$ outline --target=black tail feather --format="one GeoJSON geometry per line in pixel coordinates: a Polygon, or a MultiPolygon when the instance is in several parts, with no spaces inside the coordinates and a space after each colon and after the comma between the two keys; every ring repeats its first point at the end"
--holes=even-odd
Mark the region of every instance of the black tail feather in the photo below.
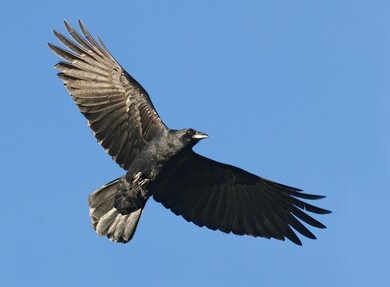
{"type": "Polygon", "coordinates": [[[102,236],[107,236],[111,241],[126,243],[131,240],[136,230],[143,208],[140,208],[128,214],[122,214],[114,207],[115,199],[115,195],[118,191],[119,179],[117,179],[103,186],[91,194],[89,197],[90,214],[93,226],[97,233],[102,236]]]}

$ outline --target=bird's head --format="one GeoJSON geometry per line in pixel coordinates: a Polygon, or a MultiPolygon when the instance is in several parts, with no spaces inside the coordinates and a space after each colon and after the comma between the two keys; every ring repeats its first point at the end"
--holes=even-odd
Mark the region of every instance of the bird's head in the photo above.
{"type": "Polygon", "coordinates": [[[197,131],[191,128],[187,129],[184,129],[176,131],[176,135],[180,140],[181,143],[185,146],[191,146],[191,147],[198,143],[199,141],[208,137],[208,135],[204,133],[197,131]]]}

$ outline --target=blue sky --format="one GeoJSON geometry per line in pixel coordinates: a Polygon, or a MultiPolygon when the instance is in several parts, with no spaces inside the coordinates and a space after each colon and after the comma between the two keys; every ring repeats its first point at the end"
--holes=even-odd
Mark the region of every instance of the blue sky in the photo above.
{"type": "Polygon", "coordinates": [[[0,286],[287,286],[381,286],[388,281],[389,236],[390,170],[390,1],[153,1],[72,1],[4,1],[0,2],[0,29],[2,40],[0,47],[1,98],[0,117],[2,134],[0,167],[2,179],[0,215],[2,219],[0,242],[0,286]],[[128,245],[116,244],[96,235],[91,227],[87,202],[89,193],[124,173],[97,144],[84,119],[57,78],[53,67],[58,59],[47,47],[47,41],[56,42],[52,28],[64,32],[63,18],[75,25],[78,18],[82,19],[93,35],[98,34],[115,57],[147,90],[164,122],[172,128],[192,127],[207,133],[211,136],[196,147],[196,151],[213,159],[232,164],[267,178],[301,188],[310,193],[327,195],[317,204],[334,212],[330,215],[316,217],[329,227],[325,230],[313,230],[319,240],[302,239],[303,247],[287,242],[229,235],[200,228],[183,220],[152,200],[148,202],[134,239],[128,245]]]}

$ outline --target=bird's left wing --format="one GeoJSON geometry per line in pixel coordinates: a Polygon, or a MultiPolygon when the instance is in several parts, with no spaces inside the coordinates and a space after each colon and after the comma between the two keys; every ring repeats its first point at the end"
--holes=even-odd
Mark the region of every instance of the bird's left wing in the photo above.
{"type": "Polygon", "coordinates": [[[241,235],[249,235],[284,240],[286,237],[296,244],[301,245],[301,241],[295,233],[292,228],[307,237],[315,239],[314,235],[303,225],[301,221],[318,228],[326,227],[303,211],[321,214],[331,213],[327,210],[322,209],[306,203],[300,199],[313,200],[323,198],[323,196],[312,195],[303,193],[298,189],[273,182],[256,176],[236,167],[217,162],[199,155],[191,150],[184,155],[172,160],[162,171],[160,182],[156,182],[155,200],[162,203],[165,207],[171,209],[175,214],[180,215],[199,226],[205,226],[211,229],[241,235]]]}
{"type": "Polygon", "coordinates": [[[58,75],[64,82],[64,84],[80,110],[87,119],[89,125],[98,141],[103,147],[121,167],[127,170],[132,161],[142,149],[155,135],[158,131],[166,128],[156,111],[147,93],[141,85],[125,71],[113,57],[99,38],[97,43],[79,19],[79,24],[84,36],[80,35],[69,23],[65,21],[66,28],[74,41],[72,41],[57,31],[53,32],[63,45],[70,50],[67,50],[49,43],[49,47],[60,57],[66,61],[58,63],[55,67],[61,71],[58,75]]]}

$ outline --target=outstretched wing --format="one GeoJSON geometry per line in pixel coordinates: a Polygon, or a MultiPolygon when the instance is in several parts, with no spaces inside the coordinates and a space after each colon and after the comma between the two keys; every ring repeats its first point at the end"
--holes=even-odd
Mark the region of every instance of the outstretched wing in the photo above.
{"type": "Polygon", "coordinates": [[[296,244],[301,245],[301,241],[295,233],[292,228],[308,238],[316,238],[301,222],[301,221],[318,228],[325,228],[325,226],[307,214],[303,210],[319,214],[331,213],[330,211],[313,206],[300,200],[305,199],[311,200],[324,198],[323,196],[311,195],[303,193],[298,189],[273,182],[256,176],[236,167],[220,163],[204,157],[191,151],[182,157],[177,158],[164,169],[160,181],[154,194],[155,200],[162,203],[165,207],[171,209],[175,214],[183,216],[187,221],[191,221],[200,227],[205,226],[213,230],[220,230],[227,233],[232,232],[239,235],[249,235],[284,240],[286,237],[296,244]],[[173,174],[169,170],[174,170],[173,174]]]}
{"type": "Polygon", "coordinates": [[[79,24],[85,38],[80,35],[66,20],[65,25],[74,42],[55,30],[54,33],[60,42],[70,50],[64,49],[49,43],[49,48],[66,62],[59,62],[55,67],[61,71],[58,75],[71,95],[80,110],[87,119],[89,125],[98,141],[103,147],[121,167],[127,170],[133,160],[146,143],[150,141],[159,130],[166,128],[156,111],[147,93],[140,84],[125,71],[113,57],[98,36],[99,45],[93,38],[79,19],[79,24]]]}

